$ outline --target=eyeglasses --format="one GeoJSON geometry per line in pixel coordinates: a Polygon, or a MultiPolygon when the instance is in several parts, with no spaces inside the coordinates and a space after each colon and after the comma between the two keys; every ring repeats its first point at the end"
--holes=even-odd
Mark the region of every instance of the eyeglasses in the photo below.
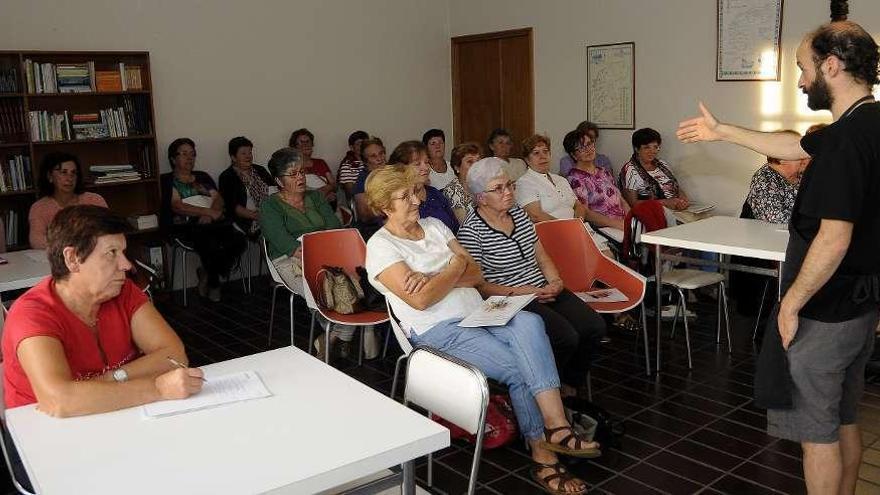
{"type": "Polygon", "coordinates": [[[650,144],[646,145],[642,145],[639,149],[641,150],[660,151],[661,147],[661,145],[657,144],[650,144]]]}
{"type": "Polygon", "coordinates": [[[280,177],[291,177],[304,176],[306,175],[305,171],[301,170],[294,171],[290,173],[281,175],[280,177]]]}
{"type": "Polygon", "coordinates": [[[578,145],[575,147],[575,151],[584,151],[595,148],[595,142],[591,142],[587,143],[582,143],[578,145]]]}
{"type": "Polygon", "coordinates": [[[413,198],[414,197],[418,197],[419,193],[419,191],[409,191],[398,197],[393,197],[393,196],[389,199],[394,200],[400,200],[405,202],[406,203],[411,203],[413,198]]]}
{"type": "Polygon", "coordinates": [[[507,183],[499,185],[493,188],[482,191],[488,193],[495,193],[501,195],[506,191],[515,192],[516,188],[516,183],[512,181],[508,181],[507,183]]]}

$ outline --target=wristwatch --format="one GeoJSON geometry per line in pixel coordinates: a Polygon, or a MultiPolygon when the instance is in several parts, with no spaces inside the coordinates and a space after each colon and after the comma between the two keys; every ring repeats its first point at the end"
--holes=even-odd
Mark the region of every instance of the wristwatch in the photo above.
{"type": "Polygon", "coordinates": [[[128,379],[128,373],[121,367],[113,371],[112,375],[113,379],[117,382],[126,382],[128,379]]]}

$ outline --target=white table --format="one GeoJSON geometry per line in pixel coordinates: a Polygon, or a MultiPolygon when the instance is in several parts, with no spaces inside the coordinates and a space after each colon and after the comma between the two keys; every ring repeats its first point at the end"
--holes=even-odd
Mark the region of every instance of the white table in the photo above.
{"type": "Polygon", "coordinates": [[[777,296],[781,297],[781,286],[782,272],[789,235],[786,225],[773,224],[757,220],[720,216],[715,216],[701,220],[642,234],[641,243],[655,244],[655,258],[657,306],[657,357],[656,370],[660,370],[661,303],[661,277],[662,259],[666,259],[700,265],[713,265],[726,269],[777,277],[777,296]],[[720,254],[718,262],[677,255],[661,254],[661,247],[672,247],[720,254]],[[738,256],[778,262],[775,269],[761,268],[724,262],[724,256],[738,256]]]}
{"type": "Polygon", "coordinates": [[[288,347],[206,366],[212,374],[256,369],[273,396],[165,418],[144,419],[140,407],[103,414],[58,420],[36,411],[33,405],[7,410],[6,416],[11,434],[38,494],[141,494],[174,493],[199,494],[316,493],[402,463],[410,491],[414,485],[412,460],[450,445],[449,430],[295,348],[288,347]]]}
{"type": "Polygon", "coordinates": [[[8,263],[0,265],[0,292],[28,288],[33,286],[50,274],[50,266],[44,250],[37,250],[31,249],[4,253],[0,253],[0,257],[6,259],[8,263]]]}

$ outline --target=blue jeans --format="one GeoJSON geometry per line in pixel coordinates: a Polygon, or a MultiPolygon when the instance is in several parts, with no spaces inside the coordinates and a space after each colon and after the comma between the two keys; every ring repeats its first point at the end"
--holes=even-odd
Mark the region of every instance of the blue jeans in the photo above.
{"type": "Polygon", "coordinates": [[[520,311],[506,326],[474,328],[458,327],[459,319],[442,321],[419,336],[412,332],[411,340],[414,344],[430,346],[470,363],[482,370],[486,376],[507,385],[513,408],[521,431],[527,440],[539,439],[543,434],[544,422],[534,396],[541,392],[559,387],[560,382],[549,341],[541,318],[532,312],[520,311]]]}

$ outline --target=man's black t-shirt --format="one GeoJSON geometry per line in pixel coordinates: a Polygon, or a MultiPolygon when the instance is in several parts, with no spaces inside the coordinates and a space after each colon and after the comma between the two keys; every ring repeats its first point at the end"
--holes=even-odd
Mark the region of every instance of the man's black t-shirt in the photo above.
{"type": "Polygon", "coordinates": [[[801,147],[813,158],[803,176],[789,226],[790,236],[783,273],[783,288],[786,292],[799,272],[810,244],[817,234],[822,219],[843,220],[854,224],[852,238],[848,250],[839,267],[825,285],[811,298],[800,312],[800,316],[824,322],[838,322],[852,319],[878,307],[875,292],[877,288],[875,276],[880,275],[880,215],[876,205],[880,197],[880,103],[865,103],[830,126],[801,138],[801,147]]]}

